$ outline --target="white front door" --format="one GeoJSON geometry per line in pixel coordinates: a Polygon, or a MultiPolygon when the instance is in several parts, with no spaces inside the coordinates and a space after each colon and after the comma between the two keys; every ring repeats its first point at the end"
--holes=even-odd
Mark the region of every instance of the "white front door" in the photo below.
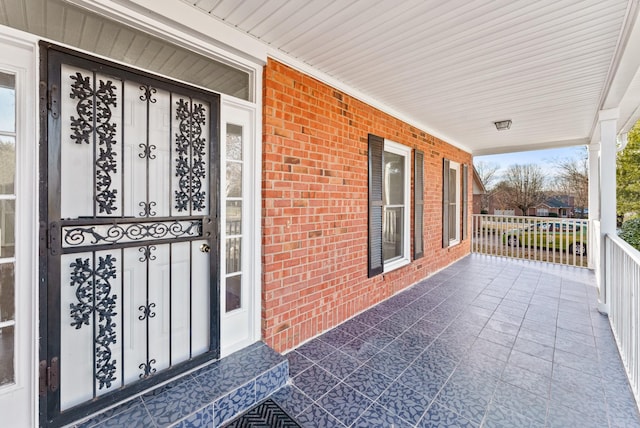
{"type": "Polygon", "coordinates": [[[36,354],[37,344],[35,303],[37,284],[37,157],[36,62],[35,41],[25,40],[19,32],[0,27],[0,120],[0,416],[0,425],[10,427],[28,427],[36,425],[36,354]]]}
{"type": "Polygon", "coordinates": [[[256,316],[259,311],[260,285],[259,250],[259,206],[256,210],[256,191],[259,197],[259,184],[254,181],[260,175],[254,168],[259,161],[259,151],[255,150],[256,141],[254,132],[255,108],[227,101],[222,103],[221,148],[222,169],[221,180],[221,196],[222,224],[221,249],[221,353],[223,357],[242,348],[260,339],[256,316]]]}

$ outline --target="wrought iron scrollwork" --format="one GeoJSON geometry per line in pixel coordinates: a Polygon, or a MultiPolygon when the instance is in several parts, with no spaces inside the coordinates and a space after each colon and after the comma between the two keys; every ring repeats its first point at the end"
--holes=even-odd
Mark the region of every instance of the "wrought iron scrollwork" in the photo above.
{"type": "Polygon", "coordinates": [[[141,202],[140,201],[139,206],[144,209],[138,214],[142,217],[152,217],[156,215],[156,212],[152,210],[152,207],[154,207],[157,205],[156,202],[151,201],[152,202],[141,202]]]}
{"type": "Polygon", "coordinates": [[[142,150],[143,151],[137,155],[142,159],[147,158],[152,160],[156,158],[156,156],[151,152],[157,148],[155,145],[146,143],[140,143],[139,146],[142,150]]]}
{"type": "MultiPolygon", "coordinates": [[[[151,104],[156,103],[157,100],[152,96],[157,93],[157,89],[147,85],[142,85],[138,88],[143,91],[143,94],[139,97],[141,101],[151,104]]],[[[154,159],[157,157],[152,153],[157,147],[149,142],[147,137],[147,141],[144,143],[140,143],[139,146],[143,151],[137,155],[143,159],[154,159]]]]}
{"type": "Polygon", "coordinates": [[[157,89],[152,87],[148,85],[142,85],[138,88],[143,91],[143,95],[139,97],[141,101],[144,101],[152,103],[156,103],[156,99],[152,97],[154,96],[153,95],[157,93],[157,89]]]}
{"type": "Polygon", "coordinates": [[[148,246],[139,248],[139,252],[143,253],[143,254],[139,259],[140,262],[145,262],[151,260],[155,260],[156,256],[151,253],[156,250],[156,246],[150,245],[152,246],[148,246]]]}
{"type": "Polygon", "coordinates": [[[176,135],[176,174],[179,190],[175,191],[176,208],[179,212],[191,210],[196,211],[204,210],[206,202],[206,192],[203,188],[203,182],[206,178],[206,140],[202,135],[206,120],[204,104],[196,104],[182,98],[177,103],[176,117],[179,121],[179,131],[176,135]]]}
{"type": "Polygon", "coordinates": [[[116,360],[112,358],[111,345],[116,344],[116,325],[112,318],[118,314],[115,312],[117,295],[111,294],[111,280],[116,279],[115,257],[109,255],[99,257],[97,267],[92,267],[89,259],[78,258],[70,264],[72,271],[70,277],[70,285],[77,288],[75,292],[78,304],[70,303],[71,326],[79,329],[84,325],[89,326],[94,314],[97,315],[97,325],[94,329],[95,359],[95,377],[99,384],[99,389],[109,388],[116,379],[116,360]]]}
{"type": "Polygon", "coordinates": [[[89,77],[85,77],[78,71],[75,76],[69,76],[72,80],[70,98],[77,99],[76,111],[79,117],[71,116],[71,129],[73,132],[70,139],[75,140],[76,144],[80,144],[84,143],[89,144],[91,135],[93,130],[93,88],[89,77]]]}
{"type": "Polygon", "coordinates": [[[117,189],[112,188],[112,174],[117,173],[117,164],[115,148],[116,144],[115,140],[117,129],[117,124],[111,122],[112,116],[112,108],[117,106],[116,86],[110,81],[99,80],[97,90],[89,77],[85,77],[79,71],[75,75],[69,76],[72,80],[70,98],[77,99],[76,110],[78,116],[71,116],[71,128],[72,132],[71,139],[78,144],[90,144],[91,137],[95,133],[98,149],[95,162],[96,170],[96,194],[95,199],[100,213],[112,214],[116,209],[117,189]]]}
{"type": "Polygon", "coordinates": [[[156,364],[156,360],[155,359],[151,359],[145,363],[140,364],[139,367],[143,372],[139,376],[140,379],[148,377],[152,374],[156,373],[156,368],[152,368],[152,364],[156,364]]]}
{"type": "Polygon", "coordinates": [[[141,321],[143,321],[149,318],[154,318],[156,314],[156,313],[151,310],[156,307],[156,303],[150,303],[146,305],[140,305],[138,309],[143,313],[137,318],[141,321]]]}
{"type": "Polygon", "coordinates": [[[202,220],[186,221],[182,221],[176,220],[172,222],[114,224],[102,226],[89,226],[63,227],[63,245],[66,247],[73,247],[86,245],[107,244],[114,244],[122,241],[133,242],[137,241],[194,236],[200,236],[202,228],[202,220]]]}

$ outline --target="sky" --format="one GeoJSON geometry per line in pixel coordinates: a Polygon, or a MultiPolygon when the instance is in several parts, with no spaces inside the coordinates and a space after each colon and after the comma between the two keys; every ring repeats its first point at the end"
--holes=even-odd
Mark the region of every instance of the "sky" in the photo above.
{"type": "Polygon", "coordinates": [[[551,175],[555,173],[554,162],[558,160],[580,158],[586,155],[586,146],[580,146],[567,147],[563,148],[509,153],[502,154],[481,156],[474,156],[474,163],[481,161],[497,164],[501,167],[497,172],[498,176],[507,169],[510,165],[517,164],[538,164],[547,174],[551,175]]]}

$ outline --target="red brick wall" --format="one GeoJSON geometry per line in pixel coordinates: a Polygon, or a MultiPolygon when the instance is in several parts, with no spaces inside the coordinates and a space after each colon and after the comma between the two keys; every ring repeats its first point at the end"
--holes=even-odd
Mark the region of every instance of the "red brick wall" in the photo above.
{"type": "MultiPolygon", "coordinates": [[[[290,349],[351,317],[469,253],[469,239],[449,249],[441,249],[442,187],[443,157],[471,166],[471,155],[302,73],[270,59],[264,70],[263,165],[262,240],[263,256],[262,334],[267,343],[279,351],[290,349]],[[367,140],[368,132],[425,152],[425,181],[424,238],[425,256],[400,269],[367,279],[367,140]]],[[[472,186],[469,185],[469,213],[472,213],[472,186]]],[[[468,182],[472,184],[472,170],[470,166],[468,182]]]]}

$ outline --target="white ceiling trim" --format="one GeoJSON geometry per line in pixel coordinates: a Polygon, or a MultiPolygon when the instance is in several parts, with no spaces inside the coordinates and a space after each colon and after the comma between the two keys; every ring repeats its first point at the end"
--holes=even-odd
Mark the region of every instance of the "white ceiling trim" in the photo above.
{"type": "Polygon", "coordinates": [[[189,49],[200,54],[211,57],[235,67],[247,70],[247,60],[251,63],[249,68],[253,68],[254,64],[264,65],[266,61],[266,46],[260,41],[200,12],[185,3],[172,0],[62,0],[66,2],[128,25],[139,30],[189,49]],[[188,28],[183,22],[189,23],[188,28]],[[180,17],[180,22],[175,18],[180,17]]]}

